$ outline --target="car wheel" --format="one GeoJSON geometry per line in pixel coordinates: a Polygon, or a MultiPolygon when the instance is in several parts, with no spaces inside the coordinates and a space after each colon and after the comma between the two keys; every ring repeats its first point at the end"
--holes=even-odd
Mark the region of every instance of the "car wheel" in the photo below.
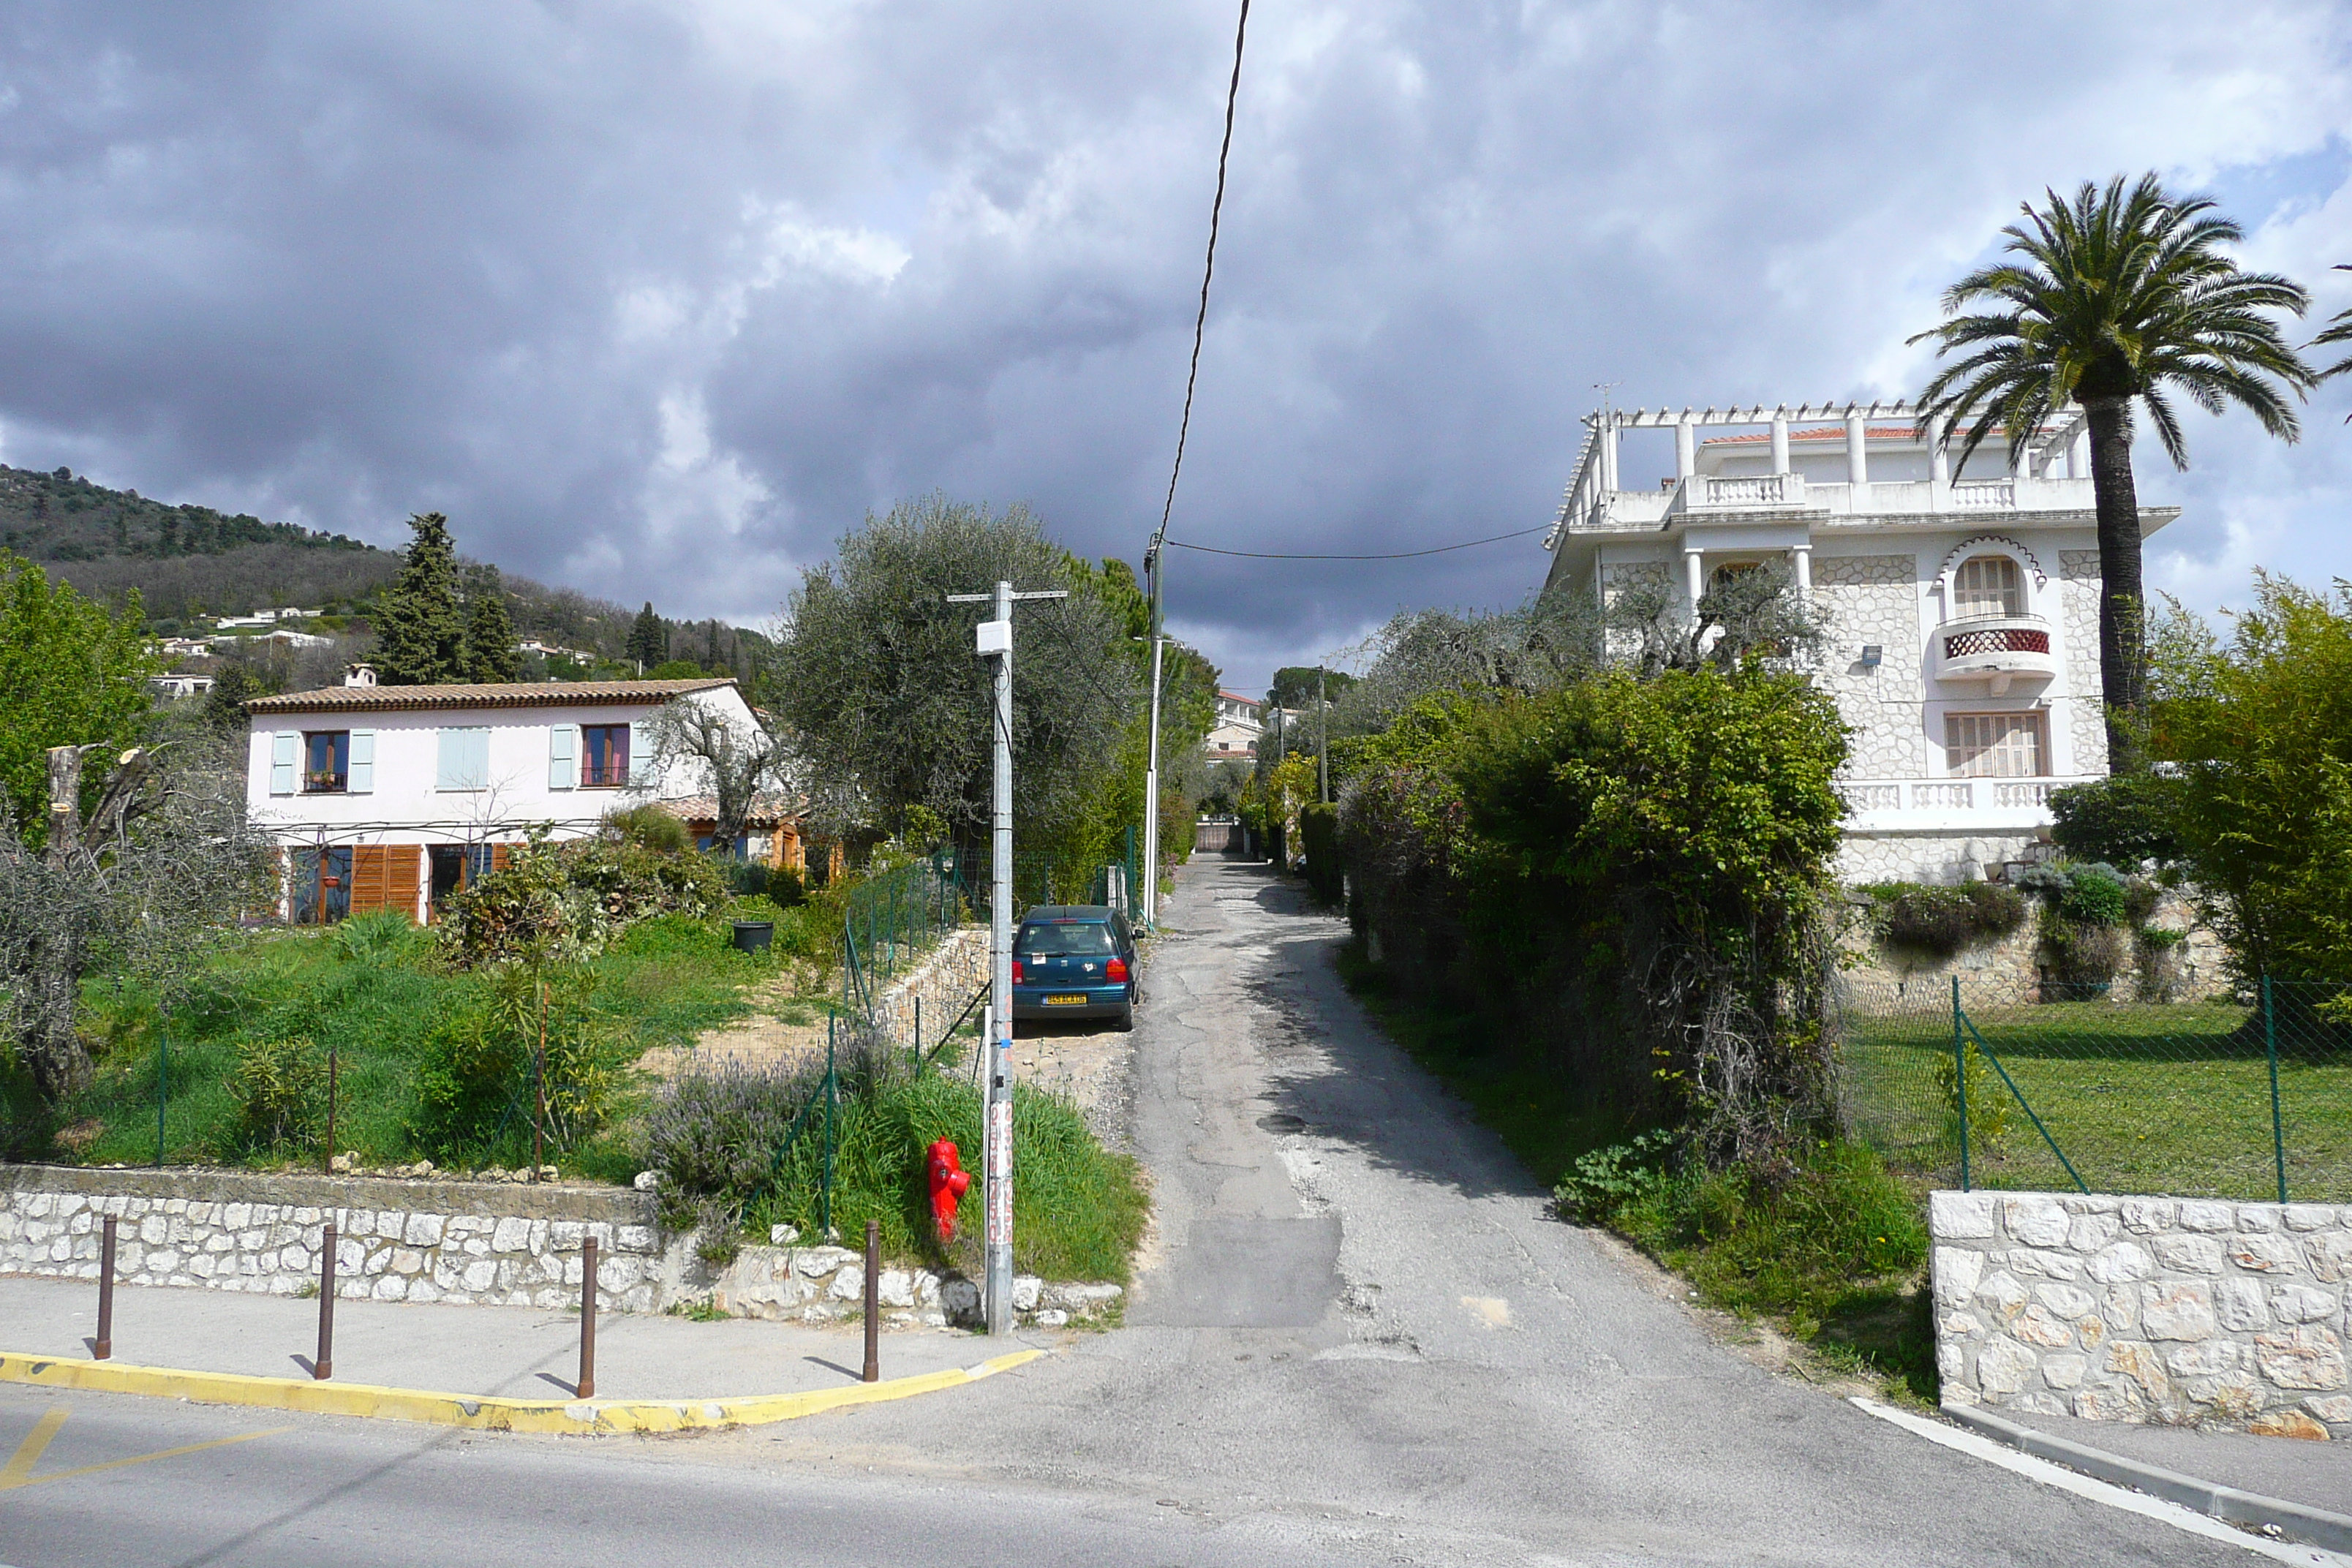
{"type": "Polygon", "coordinates": [[[1133,1030],[1135,1020],[1135,998],[1131,992],[1123,1005],[1117,1019],[1116,1026],[1121,1033],[1133,1030]]]}

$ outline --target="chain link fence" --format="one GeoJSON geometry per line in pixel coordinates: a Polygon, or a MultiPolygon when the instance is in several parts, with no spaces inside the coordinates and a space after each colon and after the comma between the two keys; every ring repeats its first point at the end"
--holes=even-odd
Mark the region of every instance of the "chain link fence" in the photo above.
{"type": "Polygon", "coordinates": [[[1898,1168],[1942,1185],[2315,1202],[2352,1202],[2352,988],[2339,984],[2263,980],[2216,999],[2160,1003],[2101,999],[2036,1003],[1996,985],[1945,977],[1901,984],[1848,980],[1840,986],[1838,1028],[1843,1107],[1850,1128],[1898,1168]]]}

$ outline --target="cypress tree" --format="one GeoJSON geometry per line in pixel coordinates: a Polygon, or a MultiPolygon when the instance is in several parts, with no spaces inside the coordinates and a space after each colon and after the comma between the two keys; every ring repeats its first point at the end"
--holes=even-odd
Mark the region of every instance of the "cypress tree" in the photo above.
{"type": "Polygon", "coordinates": [[[648,600],[635,619],[625,645],[625,657],[639,662],[642,668],[648,669],[664,662],[667,656],[667,635],[663,622],[648,600]]]}
{"type": "Polygon", "coordinates": [[[484,573],[468,602],[464,637],[464,679],[475,683],[512,682],[520,677],[520,657],[499,575],[494,566],[484,573]]]}
{"type": "Polygon", "coordinates": [[[389,685],[417,685],[452,682],[465,679],[465,627],[458,599],[456,554],[445,515],[436,512],[411,517],[414,538],[401,571],[381,596],[374,625],[378,638],[375,660],[380,682],[389,685]]]}

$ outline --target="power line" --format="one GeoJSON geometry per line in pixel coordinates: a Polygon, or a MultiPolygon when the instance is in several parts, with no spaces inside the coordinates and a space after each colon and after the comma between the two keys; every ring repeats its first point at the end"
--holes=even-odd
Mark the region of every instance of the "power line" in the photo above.
{"type": "Polygon", "coordinates": [[[1202,552],[1254,559],[1325,561],[1373,561],[1408,559],[1448,552],[1528,536],[1548,531],[1549,524],[1508,533],[1418,551],[1379,553],[1303,553],[1244,552],[1202,545],[1171,540],[1162,541],[1167,546],[1202,552]]]}
{"type": "Polygon", "coordinates": [[[1161,521],[1151,543],[1153,555],[1166,535],[1185,448],[1204,334],[1207,310],[1234,120],[1250,0],[1241,0],[1234,58],[1202,287],[1179,438],[1161,521]]]}

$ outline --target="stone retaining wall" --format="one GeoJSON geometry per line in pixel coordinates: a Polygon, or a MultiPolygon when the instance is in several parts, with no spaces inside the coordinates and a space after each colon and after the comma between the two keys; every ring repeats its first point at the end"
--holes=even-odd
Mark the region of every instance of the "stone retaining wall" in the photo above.
{"type": "Polygon", "coordinates": [[[1930,1198],[1934,1301],[1942,1398],[1948,1403],[2125,1422],[2211,1426],[2316,1439],[2352,1437],[2352,1398],[2344,1344],[2352,1332],[2352,1205],[2291,1205],[2072,1194],[1936,1192],[1930,1198]]]}
{"type": "Polygon", "coordinates": [[[190,1286],[294,1296],[317,1287],[324,1224],[337,1225],[337,1298],[563,1307],[579,1300],[584,1240],[593,1235],[599,1244],[598,1300],[601,1310],[655,1311],[676,1297],[689,1270],[691,1251],[664,1240],[652,1194],[612,1189],[200,1172],[146,1172],[0,1166],[0,1272],[96,1279],[103,1215],[119,1216],[117,1278],[127,1284],[190,1286]]]}
{"type": "MultiPolygon", "coordinates": [[[[706,1304],[730,1315],[817,1323],[861,1315],[865,1278],[862,1252],[835,1246],[801,1246],[781,1226],[773,1247],[744,1247],[732,1263],[715,1270],[697,1255],[698,1234],[666,1235],[655,1194],[622,1189],[214,1171],[140,1171],[0,1164],[0,1273],[94,1280],[99,1274],[103,1215],[118,1216],[117,1279],[124,1284],[194,1287],[291,1296],[316,1290],[325,1224],[337,1225],[337,1298],[565,1309],[580,1300],[584,1240],[597,1239],[599,1310],[660,1311],[677,1305],[706,1304]]],[[[894,1326],[977,1324],[979,1290],[970,1280],[919,1269],[885,1268],[877,1281],[886,1321],[894,1326]]],[[[1014,1310],[1023,1323],[1049,1328],[1100,1318],[1123,1296],[1117,1284],[1051,1283],[1023,1275],[1014,1283],[1014,1310]]]]}
{"type": "Polygon", "coordinates": [[[912,972],[893,980],[876,998],[873,1016],[877,1026],[891,1041],[912,1041],[916,999],[919,996],[925,1049],[929,1048],[971,1000],[974,993],[988,983],[989,933],[986,927],[971,926],[959,929],[938,943],[912,972]]]}

